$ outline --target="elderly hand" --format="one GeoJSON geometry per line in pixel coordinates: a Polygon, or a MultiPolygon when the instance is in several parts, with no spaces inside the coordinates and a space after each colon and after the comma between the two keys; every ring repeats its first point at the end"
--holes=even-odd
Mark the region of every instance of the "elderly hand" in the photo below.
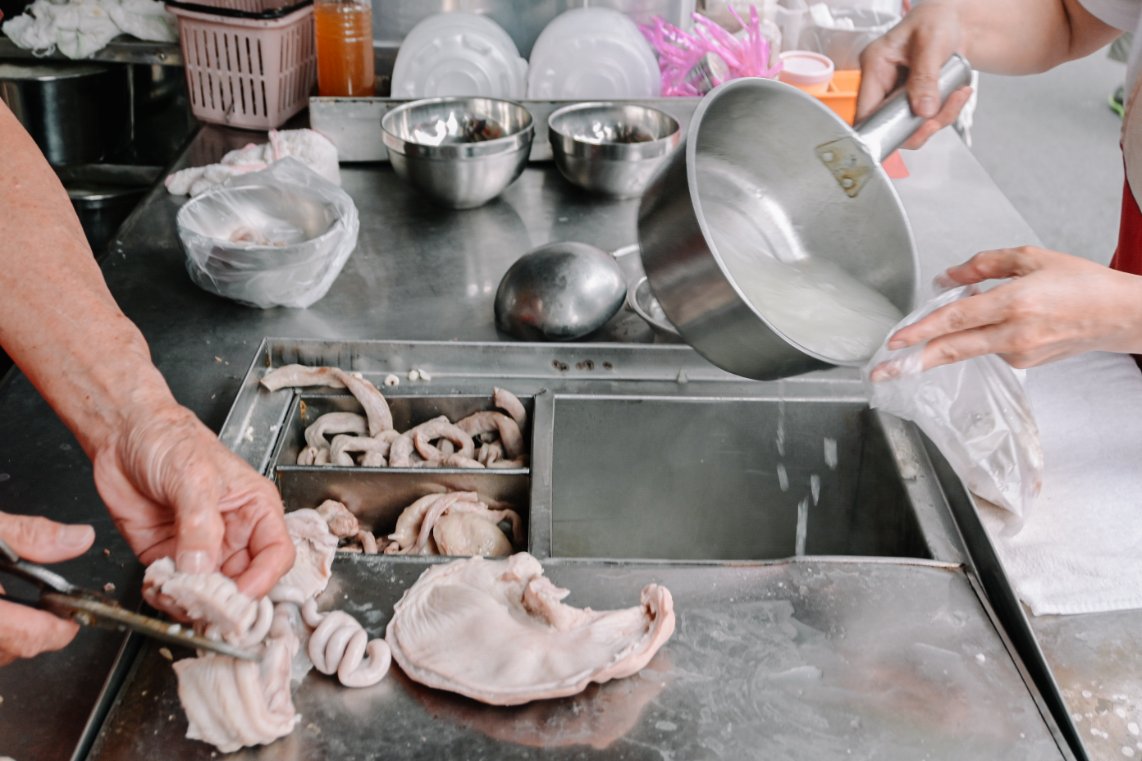
{"type": "MultiPolygon", "coordinates": [[[[991,279],[1013,278],[1008,282],[946,306],[892,335],[887,348],[898,349],[928,341],[922,356],[925,369],[995,352],[1016,368],[1025,368],[1095,350],[1136,353],[1142,351],[1142,279],[1074,256],[1034,247],[1020,247],[983,252],[945,273],[947,284],[972,284],[991,279]]],[[[873,380],[881,380],[883,366],[873,371],[873,380]]]]}
{"type": "MultiPolygon", "coordinates": [[[[25,560],[38,563],[54,563],[75,558],[87,551],[94,541],[95,533],[90,525],[65,525],[40,517],[20,516],[0,512],[0,538],[25,560]]],[[[59,650],[67,645],[77,633],[79,625],[49,613],[19,604],[0,601],[0,667],[18,658],[29,658],[44,652],[59,650]]]]}
{"type": "Polygon", "coordinates": [[[952,123],[970,98],[971,87],[963,87],[951,94],[941,107],[938,85],[940,69],[953,53],[962,52],[964,42],[962,26],[954,5],[936,0],[927,0],[910,11],[900,23],[865,48],[860,57],[862,74],[857,104],[856,118],[858,122],[867,116],[898,86],[902,75],[907,74],[905,85],[913,112],[927,120],[902,147],[918,148],[940,129],[952,123]]]}
{"type": "Polygon", "coordinates": [[[174,557],[179,571],[198,573],[220,570],[235,580],[242,592],[253,598],[264,596],[292,565],[295,550],[285,527],[281,500],[275,487],[224,446],[189,410],[173,403],[158,406],[143,404],[136,413],[127,412],[121,434],[108,440],[93,453],[95,483],[122,534],[144,564],[166,556],[174,557]]]}

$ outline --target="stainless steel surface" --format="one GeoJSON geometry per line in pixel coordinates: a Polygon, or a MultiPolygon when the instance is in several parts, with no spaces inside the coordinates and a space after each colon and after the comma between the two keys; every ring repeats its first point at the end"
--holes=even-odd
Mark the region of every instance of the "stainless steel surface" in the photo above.
{"type": "Polygon", "coordinates": [[[1089,758],[1052,672],[1032,631],[1027,617],[1007,578],[1004,568],[979,517],[971,497],[948,463],[930,442],[926,442],[933,467],[940,476],[952,510],[981,583],[1007,635],[1021,654],[1028,673],[1037,686],[1047,709],[1056,717],[1059,730],[1080,761],[1089,758]]]}
{"type": "Polygon", "coordinates": [[[647,277],[645,275],[628,285],[626,304],[657,331],[662,334],[677,337],[677,331],[670,323],[664,312],[651,291],[647,277]]]}
{"type": "MultiPolygon", "coordinates": [[[[512,388],[533,395],[537,416],[552,417],[551,395],[536,394],[555,376],[569,392],[594,393],[638,372],[648,393],[741,395],[748,382],[712,367],[687,347],[647,344],[632,347],[573,344],[469,344],[463,350],[464,363],[484,362],[485,377],[456,383],[456,341],[502,341],[492,322],[494,286],[519,253],[550,240],[581,240],[611,251],[635,242],[637,202],[608,202],[573,191],[550,166],[532,165],[500,198],[476,210],[450,215],[410,197],[388,166],[342,166],[343,184],[362,213],[359,247],[326,297],[309,309],[256,311],[211,298],[188,281],[173,222],[180,201],[157,188],[124,226],[102,266],[110,288],[127,315],[139,325],[176,397],[218,431],[234,406],[230,429],[242,434],[226,443],[250,457],[269,456],[274,426],[285,422],[291,396],[277,404],[234,407],[248,379],[249,358],[267,334],[313,339],[294,343],[293,360],[316,361],[331,335],[348,340],[333,360],[352,364],[360,338],[401,338],[384,361],[360,360],[373,369],[421,366],[434,372],[432,384],[401,386],[411,394],[435,389],[483,395],[492,376],[512,378],[512,388]]],[[[24,377],[15,372],[0,389],[0,496],[5,510],[95,524],[97,551],[59,566],[60,572],[98,588],[111,582],[122,605],[137,606],[141,569],[100,503],[85,454],[24,377]]],[[[67,649],[0,668],[0,733],[4,753],[22,761],[82,759],[132,655],[121,633],[86,630],[67,649]]],[[[1004,244],[1037,243],[1037,237],[956,136],[946,130],[904,158],[912,175],[896,185],[913,224],[924,282],[970,253],[1004,244]]],[[[1142,703],[1138,677],[1142,655],[1131,639],[1139,624],[1136,614],[1031,620],[1069,709],[1082,714],[1142,703]]],[[[382,732],[368,694],[308,681],[299,738],[309,738],[331,709],[359,710],[346,723],[382,732]]],[[[179,165],[204,165],[251,141],[249,132],[205,127],[179,165]]],[[[915,467],[903,430],[888,431],[913,499],[942,500],[941,489],[915,467]]],[[[848,393],[857,375],[847,368],[795,378],[823,395],[848,393]]],[[[1094,734],[1083,724],[1082,741],[1092,759],[1123,759],[1117,733],[1094,734]]],[[[403,746],[375,739],[355,755],[414,754],[421,740],[411,734],[403,746]]],[[[175,713],[172,692],[157,701],[134,695],[151,723],[175,713]]],[[[128,745],[145,740],[142,728],[116,723],[102,742],[128,745]]],[[[150,649],[140,671],[158,680],[170,679],[167,662],[150,649]]],[[[652,331],[628,311],[614,320],[634,321],[639,341],[651,341],[652,331]]],[[[661,757],[635,742],[618,746],[629,756],[661,757]]],[[[880,635],[892,634],[898,619],[881,614],[875,624],[880,635]]],[[[399,720],[383,724],[383,732],[404,732],[399,720]]],[[[607,604],[607,599],[582,597],[582,604],[607,604]]],[[[707,578],[691,580],[709,590],[715,585],[707,578]]],[[[377,632],[384,622],[372,617],[367,625],[377,632]]],[[[542,522],[531,526],[532,536],[544,534],[542,522]]],[[[288,758],[293,741],[279,744],[288,758]]],[[[354,565],[338,562],[338,575],[354,565]]],[[[336,731],[323,741],[336,744],[336,731]]],[[[702,717],[700,705],[688,715],[702,717]]]]}
{"type": "Polygon", "coordinates": [[[552,461],[552,551],[555,556],[689,560],[763,560],[805,555],[851,555],[933,559],[928,535],[942,536],[939,515],[913,506],[882,424],[860,397],[850,400],[804,398],[793,385],[769,399],[555,396],[553,425],[556,431],[552,461]]]}
{"type": "MultiPolygon", "coordinates": [[[[179,42],[170,43],[148,42],[124,37],[116,39],[94,54],[89,60],[96,62],[170,66],[180,68],[183,64],[179,42]]],[[[11,60],[27,60],[42,61],[44,57],[31,50],[27,50],[16,46],[8,37],[0,36],[0,59],[11,60]]],[[[48,60],[69,61],[58,50],[48,60]]]]}
{"type": "Polygon", "coordinates": [[[558,242],[546,245],[525,254],[513,263],[498,285],[495,300],[495,317],[497,326],[512,336],[526,340],[571,340],[591,334],[608,322],[621,307],[626,291],[626,281],[623,271],[613,256],[595,246],[571,242],[558,242]]]}
{"type": "MultiPolygon", "coordinates": [[[[309,103],[309,117],[311,126],[329,138],[338,149],[341,162],[388,161],[388,154],[377,125],[387,112],[409,101],[386,98],[333,98],[311,97],[309,103]]],[[[699,98],[659,98],[647,100],[630,100],[623,103],[651,107],[664,112],[679,122],[681,132],[685,132],[691,116],[698,103],[699,98]]],[[[521,100],[521,104],[531,113],[535,124],[545,124],[553,112],[567,105],[568,101],[549,101],[521,100]]],[[[548,161],[553,157],[548,130],[540,129],[534,136],[529,158],[531,162],[548,161]]]]}
{"type": "Polygon", "coordinates": [[[775,273],[797,264],[821,262],[838,267],[850,277],[887,298],[902,314],[911,311],[918,291],[917,253],[906,215],[891,181],[877,164],[857,198],[847,196],[817,159],[814,147],[850,136],[852,130],[815,98],[776,81],[741,78],[722,85],[703,100],[694,114],[684,149],[676,151],[642,197],[639,216],[639,241],[651,289],[677,331],[711,362],[748,377],[769,379],[793,375],[841,362],[793,338],[772,322],[777,312],[773,304],[758,303],[742,289],[767,262],[775,273]]]}
{"type": "Polygon", "coordinates": [[[1059,685],[1061,696],[1089,758],[1106,761],[1142,756],[1142,657],[1142,609],[1116,612],[1063,616],[1030,616],[1030,625],[1047,663],[1059,685]]]}
{"type": "Polygon", "coordinates": [[[33,138],[52,165],[99,162],[124,146],[129,138],[131,125],[130,72],[126,66],[93,63],[31,62],[0,62],[0,97],[33,138]]]}
{"type": "Polygon", "coordinates": [[[90,246],[98,257],[121,224],[156,182],[162,172],[154,167],[96,164],[92,165],[71,165],[57,168],[57,173],[62,181],[84,229],[90,246]]]}
{"type": "Polygon", "coordinates": [[[619,198],[640,196],[654,174],[682,139],[678,122],[663,111],[644,105],[616,103],[582,103],[562,107],[552,113],[547,122],[554,161],[561,174],[574,185],[583,189],[619,198]]]}
{"type": "MultiPolygon", "coordinates": [[[[824,759],[991,759],[1040,761],[1062,757],[963,569],[938,564],[815,560],[790,563],[692,566],[547,560],[544,565],[553,582],[572,590],[568,602],[598,610],[633,605],[642,586],[653,581],[671,589],[679,621],[673,637],[639,675],[590,688],[576,697],[507,709],[488,706],[418,686],[395,669],[376,687],[350,691],[313,672],[296,689],[294,699],[303,721],[290,736],[271,745],[230,755],[234,759],[390,758],[542,759],[824,759]]],[[[213,748],[187,739],[171,665],[146,648],[89,757],[94,761],[114,761],[163,755],[188,760],[212,758],[213,748]]],[[[373,636],[382,632],[394,602],[425,568],[424,562],[341,555],[334,564],[334,578],[322,601],[353,613],[373,636]]]]}
{"type": "Polygon", "coordinates": [[[381,121],[384,142],[396,173],[430,198],[452,209],[474,208],[490,201],[518,178],[526,164],[534,132],[532,116],[523,106],[509,101],[475,97],[426,99],[405,104],[386,113],[381,121]]]}

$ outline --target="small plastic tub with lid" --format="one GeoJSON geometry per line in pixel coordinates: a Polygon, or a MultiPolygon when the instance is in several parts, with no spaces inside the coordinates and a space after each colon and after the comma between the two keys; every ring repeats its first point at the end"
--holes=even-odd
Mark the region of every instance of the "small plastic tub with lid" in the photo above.
{"type": "Polygon", "coordinates": [[[782,52],[780,56],[782,68],[778,76],[779,80],[815,95],[821,95],[827,92],[834,75],[834,65],[831,59],[822,54],[810,51],[793,50],[782,52]]]}

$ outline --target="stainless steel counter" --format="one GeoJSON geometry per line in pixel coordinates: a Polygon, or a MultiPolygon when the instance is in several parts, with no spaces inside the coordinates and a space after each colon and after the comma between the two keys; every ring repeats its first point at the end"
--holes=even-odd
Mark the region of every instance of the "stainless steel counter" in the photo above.
{"type": "MultiPolygon", "coordinates": [[[[362,223],[359,247],[326,298],[307,310],[251,310],[202,293],[188,280],[172,222],[179,202],[159,188],[128,221],[103,266],[113,293],[150,340],[154,357],[177,397],[217,431],[232,405],[250,361],[265,335],[324,339],[501,340],[492,323],[492,300],[499,278],[516,257],[531,247],[559,239],[581,240],[611,250],[635,242],[636,201],[603,201],[572,191],[549,165],[532,165],[502,197],[477,211],[444,212],[409,194],[386,166],[343,166],[344,185],[359,206],[362,223]]],[[[141,572],[101,505],[91,482],[90,465],[71,437],[22,376],[16,375],[0,391],[0,508],[96,524],[96,549],[85,558],[63,566],[63,572],[97,586],[112,582],[126,603],[133,603],[141,572]]],[[[0,752],[21,761],[65,759],[85,752],[86,727],[102,721],[96,699],[123,642],[119,635],[84,631],[70,649],[0,669],[0,752]]],[[[906,157],[913,176],[898,183],[922,253],[924,273],[928,276],[984,247],[1035,241],[1034,235],[955,136],[942,133],[923,151],[906,157]]],[[[1055,622],[1032,622],[1057,647],[1045,647],[1066,696],[1085,694],[1096,680],[1130,699],[1136,717],[1142,657],[1126,636],[1139,617],[1127,614],[1113,617],[1069,617],[1061,630],[1055,622]],[[1095,640],[1117,643],[1110,655],[1095,640]],[[1109,674],[1133,674],[1124,681],[1105,678],[1109,674]]],[[[224,151],[258,138],[247,132],[206,127],[193,142],[184,161],[191,165],[216,161],[224,151]]],[[[1113,740],[1090,734],[1087,748],[1091,757],[1120,759],[1127,755],[1117,733],[1113,740]]],[[[651,330],[626,320],[604,337],[650,342],[651,330]]],[[[822,378],[852,376],[836,371],[822,378]]]]}

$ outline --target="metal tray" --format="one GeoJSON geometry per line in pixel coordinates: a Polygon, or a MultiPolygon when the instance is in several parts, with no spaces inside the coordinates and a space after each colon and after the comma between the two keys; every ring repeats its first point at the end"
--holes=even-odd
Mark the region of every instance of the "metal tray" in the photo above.
{"type": "MultiPolygon", "coordinates": [[[[1072,757],[967,563],[941,481],[915,429],[867,409],[857,374],[843,370],[772,383],[746,381],[714,369],[687,347],[651,346],[293,341],[267,338],[248,373],[221,434],[224,441],[262,471],[273,474],[298,396],[289,390],[269,393],[256,384],[267,368],[292,362],[338,365],[379,381],[388,372],[429,369],[432,381],[399,387],[408,404],[487,394],[493,381],[531,400],[531,469],[507,478],[526,479],[529,545],[555,582],[572,590],[569,602],[598,609],[630,606],[645,583],[664,583],[674,594],[678,623],[676,634],[643,672],[569,698],[510,709],[490,707],[413,684],[397,670],[376,687],[352,691],[311,673],[294,692],[302,723],[292,735],[267,747],[238,752],[237,758],[678,758],[1035,759],[1072,757]]],[[[189,759],[212,757],[212,748],[187,740],[170,664],[147,644],[136,661],[89,756],[100,761],[158,754],[189,759]]],[[[433,559],[339,554],[324,601],[352,612],[374,636],[382,634],[393,604],[433,559]]],[[[343,476],[449,478],[456,473],[348,472],[343,476]]],[[[376,489],[405,489],[394,481],[375,481],[376,489]]],[[[310,498],[321,496],[319,475],[314,472],[310,498]]]]}

